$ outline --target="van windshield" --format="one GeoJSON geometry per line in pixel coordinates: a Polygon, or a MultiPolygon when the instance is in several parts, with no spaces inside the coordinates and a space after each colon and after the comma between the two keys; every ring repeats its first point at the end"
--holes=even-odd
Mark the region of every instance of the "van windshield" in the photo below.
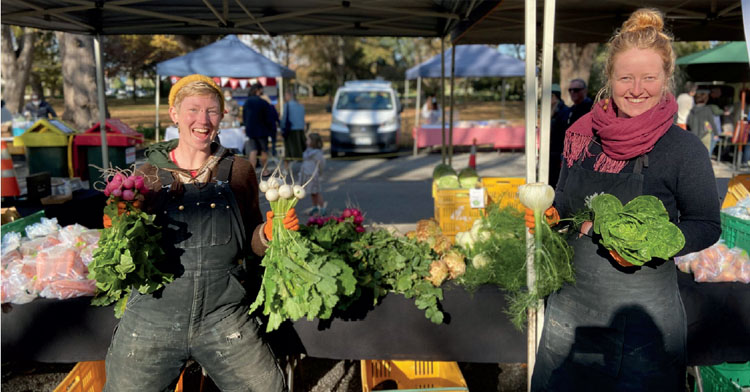
{"type": "Polygon", "coordinates": [[[340,92],[336,106],[336,109],[343,110],[393,110],[393,104],[390,92],[384,91],[348,91],[348,92],[340,92]]]}

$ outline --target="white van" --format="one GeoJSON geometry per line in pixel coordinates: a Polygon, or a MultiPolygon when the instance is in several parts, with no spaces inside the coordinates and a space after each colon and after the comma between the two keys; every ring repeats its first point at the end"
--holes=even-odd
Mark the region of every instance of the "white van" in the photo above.
{"type": "Polygon", "coordinates": [[[392,87],[390,82],[377,80],[368,80],[364,81],[349,81],[337,90],[331,109],[331,157],[337,157],[340,153],[353,152],[371,153],[384,152],[392,152],[398,149],[397,141],[401,126],[400,115],[402,108],[397,93],[392,87]]]}

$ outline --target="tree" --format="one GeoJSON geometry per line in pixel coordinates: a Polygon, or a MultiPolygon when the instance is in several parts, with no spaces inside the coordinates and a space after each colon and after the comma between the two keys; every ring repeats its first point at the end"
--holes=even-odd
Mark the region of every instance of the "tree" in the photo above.
{"type": "Polygon", "coordinates": [[[46,96],[46,90],[52,96],[58,96],[62,95],[62,81],[59,48],[54,32],[48,31],[38,31],[34,46],[33,62],[29,82],[33,92],[39,94],[39,96],[46,96]]]}
{"type": "Polygon", "coordinates": [[[174,36],[156,35],[120,35],[116,36],[108,36],[103,39],[103,59],[109,75],[126,74],[132,82],[133,89],[132,96],[135,101],[136,83],[137,79],[144,77],[152,78],[155,74],[155,67],[156,63],[184,54],[183,49],[174,36]]]}
{"type": "Polygon", "coordinates": [[[36,32],[32,29],[28,28],[12,28],[7,25],[2,25],[2,69],[4,85],[3,98],[6,102],[7,107],[12,113],[16,113],[20,112],[24,104],[24,91],[29,79],[29,75],[33,56],[33,49],[36,32]]]}
{"type": "Polygon", "coordinates": [[[555,45],[556,56],[559,62],[560,70],[560,82],[562,93],[562,97],[564,101],[570,102],[570,97],[567,90],[571,79],[578,78],[582,79],[588,83],[592,65],[594,61],[594,55],[598,47],[599,43],[588,43],[581,46],[575,43],[560,43],[555,45]]]}
{"type": "Polygon", "coordinates": [[[97,95],[96,74],[93,45],[93,40],[91,36],[57,32],[56,35],[59,46],[62,68],[64,95],[64,112],[61,119],[72,124],[79,129],[87,129],[99,120],[99,109],[97,103],[97,95]]]}

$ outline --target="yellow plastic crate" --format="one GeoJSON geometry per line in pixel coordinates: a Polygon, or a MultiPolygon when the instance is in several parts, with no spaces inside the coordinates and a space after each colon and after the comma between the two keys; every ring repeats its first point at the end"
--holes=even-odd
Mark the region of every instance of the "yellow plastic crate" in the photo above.
{"type": "Polygon", "coordinates": [[[416,361],[406,360],[402,361],[380,360],[360,360],[361,376],[363,392],[378,391],[416,390],[423,391],[469,391],[466,382],[456,362],[426,361],[416,361]]]}
{"type": "Polygon", "coordinates": [[[525,184],[525,178],[513,177],[483,177],[481,180],[482,185],[487,191],[490,201],[494,203],[498,203],[502,207],[509,205],[514,207],[521,211],[525,210],[520,201],[517,193],[519,186],[525,184]]]}
{"type": "Polygon", "coordinates": [[[437,195],[434,200],[434,208],[435,218],[438,222],[443,234],[453,240],[456,234],[460,232],[469,230],[472,226],[474,221],[482,216],[484,209],[471,208],[469,197],[469,189],[437,189],[437,195]]]}
{"type": "Polygon", "coordinates": [[[85,362],[78,362],[62,382],[55,388],[54,392],[98,392],[102,391],[106,380],[105,367],[105,361],[89,361],[85,362]]]}
{"type": "MultiPolygon", "coordinates": [[[[62,382],[55,388],[53,392],[101,392],[106,382],[106,378],[105,361],[94,361],[78,362],[62,382]]],[[[175,392],[184,392],[183,378],[185,373],[183,370],[176,387],[175,392]]],[[[201,374],[200,385],[200,391],[203,391],[203,377],[201,374]]]]}
{"type": "Polygon", "coordinates": [[[750,174],[739,174],[741,175],[736,175],[729,181],[728,186],[727,193],[722,204],[722,209],[725,208],[734,206],[742,199],[750,195],[750,174]]]}

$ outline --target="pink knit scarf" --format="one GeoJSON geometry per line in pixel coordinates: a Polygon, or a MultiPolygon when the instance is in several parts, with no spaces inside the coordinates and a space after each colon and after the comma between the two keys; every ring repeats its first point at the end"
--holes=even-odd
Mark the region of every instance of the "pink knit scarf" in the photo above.
{"type": "Polygon", "coordinates": [[[630,118],[617,117],[613,102],[609,99],[597,102],[593,107],[592,111],[583,116],[567,130],[564,145],[564,157],[569,168],[578,160],[590,156],[588,147],[594,135],[594,129],[600,139],[603,152],[597,156],[594,167],[595,171],[611,173],[619,173],[626,165],[629,159],[642,155],[652,150],[655,144],[667,131],[672,126],[674,117],[678,107],[672,94],[667,94],[661,102],[646,112],[636,117],[630,118]]]}

